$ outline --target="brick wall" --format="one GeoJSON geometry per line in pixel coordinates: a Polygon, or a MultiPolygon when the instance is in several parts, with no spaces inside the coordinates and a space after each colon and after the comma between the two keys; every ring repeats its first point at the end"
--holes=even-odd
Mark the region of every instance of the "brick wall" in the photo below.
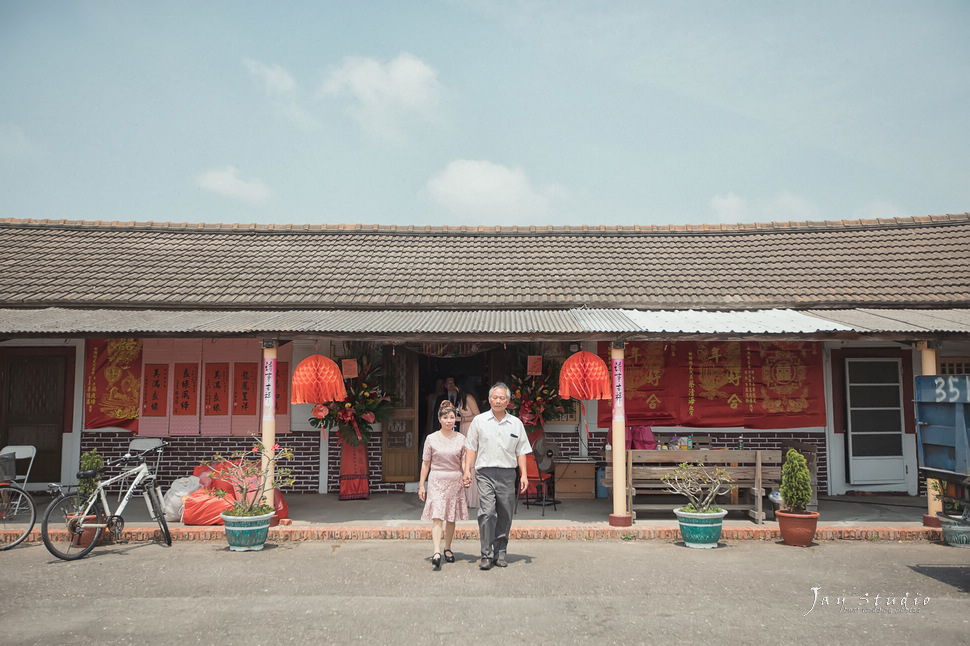
{"type": "MultiPolygon", "coordinates": [[[[821,433],[803,433],[787,431],[757,431],[745,430],[743,436],[745,449],[780,450],[784,439],[795,439],[814,445],[817,450],[817,465],[818,491],[823,495],[827,490],[827,459],[825,449],[825,435],[821,433]]],[[[590,429],[588,458],[580,457],[580,436],[572,431],[561,433],[548,431],[550,438],[560,445],[562,455],[565,460],[584,462],[595,462],[598,466],[604,466],[603,457],[607,434],[606,429],[590,429]]],[[[738,439],[742,434],[735,432],[710,432],[706,429],[682,429],[679,433],[683,435],[693,434],[713,437],[712,448],[718,449],[737,448],[738,439]]],[[[585,434],[585,430],[579,431],[585,434]]]]}
{"type": "MultiPolygon", "coordinates": [[[[159,475],[163,489],[168,487],[174,479],[191,474],[194,467],[203,459],[210,459],[216,452],[228,455],[235,451],[248,451],[252,446],[250,438],[238,437],[172,437],[165,440],[171,444],[163,455],[159,475]]],[[[319,454],[322,437],[318,430],[306,431],[295,431],[279,437],[280,444],[294,449],[295,459],[290,463],[297,481],[294,486],[285,490],[297,493],[317,493],[319,489],[319,454]]],[[[817,446],[818,474],[818,492],[827,492],[827,467],[824,434],[780,431],[745,431],[743,435],[746,449],[780,449],[783,439],[797,439],[817,446]]],[[[574,431],[560,432],[548,431],[549,437],[560,445],[563,461],[588,462],[604,467],[603,455],[606,441],[606,429],[590,429],[588,457],[580,457],[580,436],[574,431]]],[[[132,435],[127,432],[98,431],[83,433],[81,453],[96,448],[107,461],[125,454],[132,435]]],[[[403,493],[406,484],[382,482],[382,434],[375,431],[367,447],[370,489],[372,493],[403,493]]],[[[327,493],[339,493],[340,447],[335,433],[328,431],[327,449],[330,466],[327,479],[327,493]]],[[[736,448],[739,434],[710,432],[704,429],[696,429],[696,435],[713,436],[713,448],[736,448]]]]}
{"type": "MultiPolygon", "coordinates": [[[[250,437],[185,437],[163,438],[171,445],[163,453],[157,474],[163,490],[167,489],[176,478],[192,475],[193,468],[203,460],[210,460],[217,453],[227,456],[236,451],[249,451],[253,445],[250,437]]],[[[278,437],[281,446],[292,448],[295,454],[294,459],[286,463],[293,471],[296,482],[293,486],[283,490],[284,496],[287,492],[302,493],[317,493],[320,467],[319,456],[321,438],[319,431],[307,432],[295,431],[278,437]]],[[[125,431],[96,431],[82,434],[81,453],[95,449],[103,456],[106,462],[125,454],[133,434],[125,431]]],[[[107,475],[115,475],[119,472],[115,470],[107,475]]]]}

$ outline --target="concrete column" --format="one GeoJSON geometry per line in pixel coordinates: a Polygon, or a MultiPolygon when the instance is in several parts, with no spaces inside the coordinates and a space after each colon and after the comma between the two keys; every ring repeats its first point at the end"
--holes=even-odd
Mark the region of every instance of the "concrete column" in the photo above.
{"type": "MultiPolygon", "coordinates": [[[[264,449],[262,456],[262,470],[267,473],[267,481],[270,486],[273,482],[274,470],[272,461],[273,449],[276,443],[276,392],[275,388],[278,344],[276,340],[264,339],[262,343],[263,350],[262,407],[262,442],[264,449]]],[[[275,490],[270,488],[264,497],[267,505],[275,506],[275,490]]]]}
{"type": "MultiPolygon", "coordinates": [[[[936,500],[937,491],[936,487],[940,485],[939,481],[932,479],[926,479],[927,499],[927,512],[924,516],[924,525],[931,526],[939,526],[940,522],[936,512],[942,512],[943,508],[943,504],[941,500],[936,500]]],[[[930,343],[925,341],[917,342],[917,348],[920,353],[922,375],[935,375],[937,372],[937,353],[935,348],[931,347],[930,343]]]]}
{"type": "Polygon", "coordinates": [[[625,415],[624,370],[624,342],[614,342],[611,347],[612,397],[612,447],[613,469],[613,503],[614,513],[609,516],[610,526],[627,527],[632,525],[632,512],[627,507],[627,486],[628,476],[626,472],[625,437],[626,419],[625,415]]]}

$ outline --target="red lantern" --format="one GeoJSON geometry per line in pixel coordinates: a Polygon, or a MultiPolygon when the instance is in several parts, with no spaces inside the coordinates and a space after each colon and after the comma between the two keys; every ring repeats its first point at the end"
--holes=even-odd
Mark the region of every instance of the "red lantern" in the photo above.
{"type": "Polygon", "coordinates": [[[580,400],[609,399],[612,395],[611,387],[610,372],[605,362],[598,355],[585,351],[580,351],[568,358],[563,364],[560,371],[559,389],[560,395],[564,398],[572,397],[580,400]]]}
{"type": "Polygon", "coordinates": [[[300,362],[293,373],[291,404],[319,403],[345,400],[347,395],[340,369],[334,361],[319,354],[315,354],[300,362]]]}

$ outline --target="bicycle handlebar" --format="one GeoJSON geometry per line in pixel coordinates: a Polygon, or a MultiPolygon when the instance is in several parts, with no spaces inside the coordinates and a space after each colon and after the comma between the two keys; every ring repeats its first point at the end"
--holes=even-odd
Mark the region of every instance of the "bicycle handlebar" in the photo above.
{"type": "Polygon", "coordinates": [[[102,469],[102,470],[107,467],[125,463],[135,459],[142,459],[150,453],[161,453],[165,447],[171,446],[168,442],[163,442],[159,446],[150,448],[135,454],[128,453],[116,459],[106,463],[102,469]]]}

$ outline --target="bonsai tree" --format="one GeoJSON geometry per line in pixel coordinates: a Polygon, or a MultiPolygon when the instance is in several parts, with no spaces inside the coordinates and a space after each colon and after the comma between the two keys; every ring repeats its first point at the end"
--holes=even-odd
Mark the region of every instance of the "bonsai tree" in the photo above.
{"type": "MultiPolygon", "coordinates": [[[[104,463],[103,457],[95,450],[91,450],[81,455],[80,462],[80,471],[95,471],[103,467],[104,463]]],[[[82,496],[86,497],[95,491],[98,483],[98,478],[80,478],[78,484],[78,491],[82,496]]]]}
{"type": "Polygon", "coordinates": [[[688,498],[689,503],[683,507],[683,511],[691,513],[719,513],[723,511],[714,504],[716,496],[731,492],[728,484],[733,480],[723,468],[710,468],[701,463],[694,465],[681,462],[673,473],[664,476],[660,479],[666,484],[671,492],[683,495],[688,498]]]}
{"type": "Polygon", "coordinates": [[[788,511],[796,513],[804,512],[811,500],[812,494],[810,475],[806,459],[803,455],[794,449],[789,449],[782,469],[780,492],[785,506],[788,511]]]}

